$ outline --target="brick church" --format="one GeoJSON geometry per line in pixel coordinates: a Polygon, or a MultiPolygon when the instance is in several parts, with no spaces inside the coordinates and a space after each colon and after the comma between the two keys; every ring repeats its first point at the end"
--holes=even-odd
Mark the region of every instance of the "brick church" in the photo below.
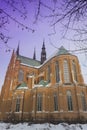
{"type": "Polygon", "coordinates": [[[36,53],[34,50],[34,54],[32,59],[21,55],[19,53],[19,47],[18,45],[17,52],[13,51],[10,62],[8,66],[3,86],[2,86],[0,98],[0,119],[1,121],[5,121],[13,118],[18,121],[52,121],[64,121],[83,120],[87,121],[87,86],[84,82],[79,62],[77,56],[76,56],[72,54],[62,46],[60,47],[56,53],[49,58],[47,60],[46,55],[46,49],[44,41],[43,43],[41,53],[41,59],[40,61],[36,60],[36,53]]]}

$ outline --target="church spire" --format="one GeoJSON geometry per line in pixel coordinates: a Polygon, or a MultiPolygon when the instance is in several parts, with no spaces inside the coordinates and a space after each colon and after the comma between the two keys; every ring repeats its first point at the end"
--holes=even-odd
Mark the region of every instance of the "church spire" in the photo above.
{"type": "Polygon", "coordinates": [[[36,49],[34,47],[34,50],[33,59],[36,60],[36,49]]]}
{"type": "Polygon", "coordinates": [[[18,44],[18,48],[17,46],[16,54],[19,55],[19,42],[18,44]]]}
{"type": "Polygon", "coordinates": [[[46,54],[45,45],[45,41],[43,39],[43,42],[41,54],[41,64],[43,64],[43,63],[46,59],[46,54]]]}
{"type": "Polygon", "coordinates": [[[45,49],[45,40],[43,38],[43,47],[41,48],[45,49]]]}

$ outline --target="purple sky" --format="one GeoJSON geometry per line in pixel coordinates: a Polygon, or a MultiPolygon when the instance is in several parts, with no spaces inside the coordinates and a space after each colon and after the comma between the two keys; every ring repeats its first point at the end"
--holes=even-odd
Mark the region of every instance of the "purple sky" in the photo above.
{"type": "MultiPolygon", "coordinates": [[[[33,57],[34,48],[36,48],[36,56],[38,60],[40,60],[41,48],[42,48],[43,40],[44,39],[45,39],[45,43],[46,47],[47,57],[51,56],[57,49],[53,47],[50,43],[52,43],[58,48],[63,45],[66,49],[71,49],[69,50],[76,49],[77,49],[74,44],[74,43],[63,38],[64,30],[63,26],[61,24],[57,24],[56,27],[56,32],[53,36],[52,34],[54,33],[53,27],[50,27],[50,21],[49,19],[39,18],[39,20],[34,24],[35,23],[31,21],[34,21],[33,16],[34,18],[35,5],[29,6],[28,18],[24,21],[22,20],[24,19],[20,19],[20,15],[18,16],[17,12],[16,15],[17,18],[17,15],[19,20],[30,27],[35,29],[35,31],[33,34],[30,30],[29,33],[25,28],[22,32],[22,27],[21,29],[20,25],[18,29],[18,24],[14,22],[10,21],[10,24],[5,27],[9,30],[6,32],[10,37],[11,35],[11,38],[8,43],[8,44],[11,48],[16,50],[18,44],[20,41],[20,54],[31,58],[33,57]]],[[[13,51],[9,52],[6,53],[5,50],[6,50],[5,46],[1,44],[0,47],[0,81],[0,89],[4,81],[4,79],[6,72],[8,64],[9,63],[12,52],[13,51]]],[[[87,65],[87,61],[85,60],[85,56],[83,55],[78,55],[79,60],[81,65],[82,72],[86,83],[87,83],[87,67],[84,66],[84,62],[86,66],[87,65]]],[[[69,32],[71,33],[66,34],[71,37],[73,34],[73,32],[69,32]]],[[[48,11],[46,12],[43,9],[42,13],[45,14],[43,13],[48,13],[48,11]]],[[[8,8],[6,8],[6,11],[10,12],[8,8]]],[[[4,6],[3,7],[4,9],[4,6]]]]}

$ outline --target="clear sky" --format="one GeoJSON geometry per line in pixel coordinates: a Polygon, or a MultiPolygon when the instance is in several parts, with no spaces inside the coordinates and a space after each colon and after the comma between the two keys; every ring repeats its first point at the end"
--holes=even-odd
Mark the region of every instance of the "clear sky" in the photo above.
{"type": "MultiPolygon", "coordinates": [[[[69,50],[76,49],[77,49],[73,42],[69,41],[64,38],[63,39],[64,32],[65,34],[64,28],[61,24],[57,24],[56,27],[56,34],[52,26],[50,26],[50,20],[48,19],[40,18],[35,24],[33,19],[34,15],[33,11],[35,6],[31,6],[30,4],[29,10],[28,17],[24,22],[22,18],[20,20],[20,15],[18,16],[18,20],[19,18],[21,23],[22,22],[32,28],[36,30],[35,31],[33,34],[31,31],[28,31],[25,29],[22,30],[21,26],[20,26],[16,23],[12,21],[6,26],[7,30],[7,32],[6,32],[11,38],[8,43],[8,44],[11,48],[11,52],[5,52],[6,48],[1,42],[0,47],[0,89],[2,85],[3,84],[7,68],[9,62],[12,54],[12,50],[17,48],[19,42],[20,44],[20,54],[31,58],[33,57],[34,48],[36,48],[36,56],[38,60],[40,60],[41,50],[43,42],[43,38],[45,41],[47,56],[47,57],[51,56],[57,49],[51,45],[51,43],[55,45],[55,46],[59,48],[59,47],[63,45],[66,49],[71,49],[69,50]]],[[[82,72],[86,83],[87,83],[87,60],[85,55],[83,54],[75,54],[78,56],[80,63],[82,72]]],[[[73,35],[73,33],[72,31],[67,34],[68,37],[73,35]]],[[[17,13],[16,15],[18,15],[17,13]]],[[[44,13],[44,10],[43,11],[44,13]]],[[[8,12],[9,14],[9,11],[8,12]]]]}

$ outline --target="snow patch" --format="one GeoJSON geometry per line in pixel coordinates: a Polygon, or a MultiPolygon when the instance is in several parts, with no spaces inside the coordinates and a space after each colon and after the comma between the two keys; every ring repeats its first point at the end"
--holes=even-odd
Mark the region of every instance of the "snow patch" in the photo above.
{"type": "Polygon", "coordinates": [[[0,130],[8,130],[6,129],[11,130],[87,130],[87,124],[82,124],[84,125],[78,124],[73,124],[69,125],[66,123],[62,123],[55,125],[47,123],[43,124],[35,124],[23,123],[15,124],[15,125],[8,123],[0,123],[0,130]]]}

